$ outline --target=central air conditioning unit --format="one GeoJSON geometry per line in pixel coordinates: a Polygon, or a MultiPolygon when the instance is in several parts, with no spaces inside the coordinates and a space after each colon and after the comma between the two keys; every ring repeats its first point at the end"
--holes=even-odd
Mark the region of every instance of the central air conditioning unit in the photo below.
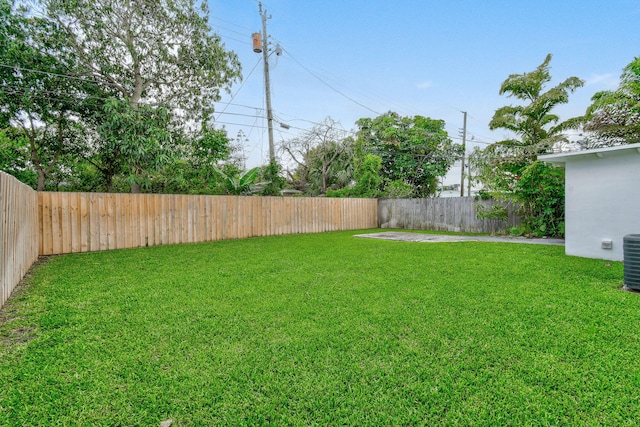
{"type": "Polygon", "coordinates": [[[640,234],[631,234],[624,236],[623,241],[624,263],[624,288],[633,290],[640,291],[640,234]]]}

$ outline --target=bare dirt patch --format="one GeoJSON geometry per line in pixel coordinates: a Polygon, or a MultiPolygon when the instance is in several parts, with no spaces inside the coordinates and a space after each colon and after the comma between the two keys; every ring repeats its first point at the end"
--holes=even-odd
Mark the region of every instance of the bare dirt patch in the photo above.
{"type": "Polygon", "coordinates": [[[49,262],[51,257],[47,256],[41,256],[34,264],[25,275],[12,292],[10,297],[0,309],[0,343],[9,347],[21,344],[25,344],[32,340],[35,335],[37,327],[23,324],[25,319],[21,316],[21,304],[22,296],[31,286],[31,278],[35,270],[49,262]]]}

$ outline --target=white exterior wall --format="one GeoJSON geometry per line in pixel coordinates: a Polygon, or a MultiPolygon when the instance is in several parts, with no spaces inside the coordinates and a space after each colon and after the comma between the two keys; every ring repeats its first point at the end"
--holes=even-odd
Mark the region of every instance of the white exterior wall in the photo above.
{"type": "Polygon", "coordinates": [[[623,260],[623,237],[628,234],[640,234],[640,152],[639,143],[634,145],[578,153],[564,156],[541,156],[541,160],[566,163],[566,205],[565,252],[569,255],[610,260],[623,260]],[[612,249],[602,249],[602,240],[612,240],[612,249]]]}

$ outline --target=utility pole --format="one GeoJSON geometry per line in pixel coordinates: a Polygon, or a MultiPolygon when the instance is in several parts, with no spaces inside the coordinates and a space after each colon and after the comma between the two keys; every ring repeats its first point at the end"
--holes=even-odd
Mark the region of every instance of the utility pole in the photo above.
{"type": "Polygon", "coordinates": [[[471,195],[471,157],[469,157],[467,164],[467,170],[468,168],[467,177],[467,196],[470,197],[471,195]]]}
{"type": "Polygon", "coordinates": [[[465,166],[466,144],[466,138],[467,116],[467,112],[463,111],[464,118],[463,125],[462,143],[463,153],[462,155],[461,174],[460,197],[464,197],[464,192],[465,170],[465,166]]]}
{"type": "Polygon", "coordinates": [[[266,101],[269,145],[269,155],[270,163],[275,163],[275,155],[273,131],[273,114],[271,104],[270,82],[268,56],[269,56],[268,49],[267,19],[271,18],[271,16],[267,17],[267,11],[262,9],[262,4],[260,1],[259,6],[259,11],[262,21],[262,48],[264,68],[265,93],[266,101]]]}

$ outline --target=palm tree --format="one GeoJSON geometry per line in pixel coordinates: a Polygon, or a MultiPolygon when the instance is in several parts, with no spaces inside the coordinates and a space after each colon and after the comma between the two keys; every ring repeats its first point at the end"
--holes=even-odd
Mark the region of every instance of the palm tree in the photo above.
{"type": "Polygon", "coordinates": [[[575,126],[576,119],[561,122],[558,116],[552,112],[556,106],[568,102],[569,95],[585,83],[576,77],[568,78],[556,86],[545,91],[546,84],[550,82],[549,64],[552,57],[549,53],[545,59],[534,71],[510,75],[501,85],[500,94],[520,100],[523,104],[506,106],[497,110],[489,124],[491,130],[504,129],[513,133],[515,137],[489,145],[485,150],[475,150],[470,160],[476,180],[481,182],[486,190],[497,197],[514,201],[521,207],[520,213],[527,233],[538,235],[561,235],[563,231],[564,209],[564,181],[562,172],[536,161],[538,155],[547,152],[559,143],[567,141],[562,132],[575,126]]]}
{"type": "Polygon", "coordinates": [[[568,102],[569,95],[585,83],[576,77],[570,77],[556,86],[545,91],[545,85],[550,81],[549,64],[552,57],[549,53],[545,59],[534,71],[510,75],[502,84],[499,93],[523,101],[521,105],[509,105],[498,109],[489,124],[491,130],[504,129],[513,133],[514,137],[493,144],[482,150],[475,150],[470,161],[473,166],[473,172],[477,181],[481,182],[486,190],[500,192],[511,191],[515,182],[525,169],[535,161],[538,155],[547,152],[555,145],[565,140],[564,131],[575,126],[575,119],[562,122],[552,111],[556,106],[568,102]]]}
{"type": "Polygon", "coordinates": [[[592,103],[588,108],[584,118],[584,129],[595,134],[598,145],[603,146],[640,142],[640,57],[636,57],[633,61],[624,68],[618,89],[614,91],[602,91],[595,94],[592,98],[592,103]]]}
{"type": "Polygon", "coordinates": [[[559,117],[551,112],[557,105],[567,103],[570,94],[584,85],[584,81],[576,77],[571,77],[554,87],[544,92],[545,86],[551,79],[549,71],[549,65],[552,55],[548,54],[543,62],[534,71],[521,74],[511,74],[502,84],[499,93],[529,103],[525,105],[507,106],[497,109],[489,125],[490,129],[505,129],[514,133],[518,138],[498,142],[495,148],[497,153],[510,154],[531,161],[535,159],[538,154],[546,152],[557,143],[565,139],[563,132],[572,126],[572,121],[559,122],[559,117]]]}

